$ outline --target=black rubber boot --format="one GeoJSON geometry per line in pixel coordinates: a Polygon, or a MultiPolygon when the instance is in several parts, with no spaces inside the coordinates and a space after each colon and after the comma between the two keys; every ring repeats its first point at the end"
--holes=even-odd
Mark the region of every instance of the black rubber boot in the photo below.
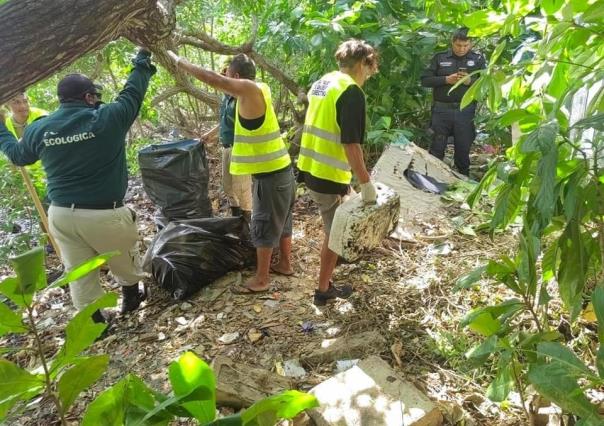
{"type": "Polygon", "coordinates": [[[243,212],[241,208],[242,207],[236,206],[238,207],[230,207],[231,211],[231,215],[234,217],[242,216],[243,212]]]}
{"type": "Polygon", "coordinates": [[[139,307],[141,302],[146,299],[146,291],[139,291],[139,284],[129,286],[122,286],[122,300],[121,313],[122,315],[135,310],[139,307]]]}

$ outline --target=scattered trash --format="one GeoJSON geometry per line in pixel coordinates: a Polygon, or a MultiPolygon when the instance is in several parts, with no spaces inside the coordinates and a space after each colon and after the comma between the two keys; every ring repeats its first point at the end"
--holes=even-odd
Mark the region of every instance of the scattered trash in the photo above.
{"type": "Polygon", "coordinates": [[[250,342],[253,343],[257,342],[258,341],[264,337],[264,334],[256,329],[254,328],[253,328],[248,331],[247,336],[250,342]]]}
{"type": "Polygon", "coordinates": [[[304,368],[300,364],[298,359],[291,360],[285,361],[283,366],[284,372],[286,377],[293,377],[298,378],[306,376],[306,372],[304,368]]]}
{"type": "Polygon", "coordinates": [[[163,332],[159,332],[161,333],[158,333],[158,341],[162,341],[166,340],[166,336],[163,332]]]}
{"type": "Polygon", "coordinates": [[[360,359],[350,359],[348,360],[337,360],[336,363],[336,371],[339,373],[347,370],[358,364],[359,360],[360,359]]]}
{"type": "Polygon", "coordinates": [[[342,330],[338,327],[330,327],[324,332],[326,333],[328,337],[334,337],[339,334],[339,332],[342,330]]]}
{"type": "Polygon", "coordinates": [[[221,321],[225,319],[226,317],[226,313],[222,312],[220,312],[219,314],[218,312],[216,319],[217,317],[217,320],[221,321]]]}
{"type": "Polygon", "coordinates": [[[450,243],[446,242],[440,244],[434,245],[430,245],[428,248],[428,255],[433,256],[445,256],[449,255],[452,251],[454,246],[450,243]]]}
{"type": "Polygon", "coordinates": [[[186,311],[184,312],[191,310],[193,307],[193,305],[187,302],[181,303],[179,307],[181,311],[186,311]]]}
{"type": "Polygon", "coordinates": [[[181,316],[182,317],[176,317],[175,320],[178,324],[183,326],[188,324],[188,320],[181,316]]]}
{"type": "Polygon", "coordinates": [[[313,324],[309,321],[307,321],[302,323],[302,331],[308,333],[312,332],[315,329],[313,324]]]}
{"type": "Polygon", "coordinates": [[[261,306],[257,304],[256,304],[253,306],[253,310],[257,313],[261,313],[262,311],[262,306],[261,306]]]}
{"type": "Polygon", "coordinates": [[[264,305],[271,309],[274,309],[278,307],[279,305],[279,301],[275,300],[266,300],[264,303],[264,305]]]}
{"type": "Polygon", "coordinates": [[[236,341],[240,337],[240,333],[239,332],[235,332],[233,333],[227,333],[222,335],[218,340],[221,343],[226,344],[230,344],[236,341]]]}
{"type": "Polygon", "coordinates": [[[41,329],[46,329],[51,327],[55,325],[56,323],[54,319],[52,318],[46,318],[38,323],[37,326],[41,329]]]}

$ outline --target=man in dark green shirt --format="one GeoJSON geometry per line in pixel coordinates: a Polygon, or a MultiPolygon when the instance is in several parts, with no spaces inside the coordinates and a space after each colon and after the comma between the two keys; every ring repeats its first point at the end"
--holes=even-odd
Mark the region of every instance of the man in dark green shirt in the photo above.
{"type": "MultiPolygon", "coordinates": [[[[65,268],[69,269],[102,252],[119,250],[121,254],[109,260],[109,265],[118,282],[123,286],[122,314],[136,309],[145,296],[139,290],[138,285],[143,276],[136,247],[138,238],[134,212],[122,204],[127,188],[127,173],[125,139],[128,131],[138,114],[151,77],[156,71],[150,60],[150,53],[141,49],[133,61],[134,67],[124,87],[114,103],[102,104],[98,86],[82,74],[69,74],[58,83],[57,92],[60,102],[60,108],[48,116],[37,120],[26,128],[20,144],[4,125],[0,123],[0,150],[17,166],[29,165],[41,160],[47,176],[48,196],[51,202],[49,213],[50,232],[58,243],[65,268]]],[[[75,307],[80,310],[103,294],[97,270],[69,286],[75,307]]],[[[96,321],[105,321],[100,311],[93,316],[96,321]]]]}

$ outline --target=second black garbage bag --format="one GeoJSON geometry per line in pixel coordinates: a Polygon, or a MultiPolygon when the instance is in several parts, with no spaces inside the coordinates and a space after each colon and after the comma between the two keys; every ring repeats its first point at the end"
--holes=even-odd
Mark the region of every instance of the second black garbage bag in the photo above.
{"type": "Polygon", "coordinates": [[[254,248],[249,240],[249,226],[242,217],[216,218],[193,219],[169,223],[154,239],[145,257],[145,269],[152,273],[157,282],[177,300],[183,300],[228,272],[255,265],[256,254],[254,248]]]}
{"type": "Polygon", "coordinates": [[[208,217],[212,216],[212,208],[208,194],[209,172],[205,146],[194,139],[159,144],[149,145],[138,152],[138,160],[145,191],[154,204],[160,208],[161,213],[168,221],[208,217]]]}

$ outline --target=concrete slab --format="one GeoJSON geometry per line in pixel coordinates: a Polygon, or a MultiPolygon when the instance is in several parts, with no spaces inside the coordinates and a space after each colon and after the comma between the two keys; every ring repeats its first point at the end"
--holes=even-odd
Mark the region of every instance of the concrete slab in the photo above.
{"type": "Polygon", "coordinates": [[[438,426],[443,424],[443,416],[434,403],[412,384],[401,377],[381,358],[373,356],[362,361],[356,366],[321,383],[310,391],[319,400],[320,406],[307,412],[317,426],[438,426]]]}
{"type": "Polygon", "coordinates": [[[322,340],[321,347],[304,356],[301,357],[301,363],[308,365],[315,365],[320,363],[333,362],[337,360],[361,358],[371,354],[380,352],[384,347],[386,343],[385,339],[376,331],[368,331],[354,335],[322,340]]]}
{"type": "Polygon", "coordinates": [[[223,356],[218,356],[212,361],[212,366],[216,379],[216,400],[218,406],[226,406],[238,409],[247,407],[259,400],[292,388],[291,380],[266,370],[238,362],[223,356]]]}
{"type": "Polygon", "coordinates": [[[425,150],[412,143],[407,145],[391,145],[387,147],[373,169],[373,177],[376,181],[381,182],[394,190],[400,197],[400,214],[396,234],[412,240],[414,235],[419,229],[415,222],[420,221],[429,223],[436,219],[441,219],[447,216],[444,209],[445,205],[441,200],[440,195],[424,192],[415,188],[408,182],[403,173],[413,160],[413,170],[433,177],[441,182],[452,184],[460,180],[461,176],[456,173],[444,163],[431,155],[425,150]]]}
{"type": "Polygon", "coordinates": [[[364,204],[359,193],[352,197],[337,208],[331,229],[329,241],[329,248],[336,253],[349,261],[354,261],[365,251],[377,247],[395,228],[399,220],[400,200],[399,195],[387,186],[379,181],[375,183],[377,191],[377,203],[370,205],[364,204]]]}

